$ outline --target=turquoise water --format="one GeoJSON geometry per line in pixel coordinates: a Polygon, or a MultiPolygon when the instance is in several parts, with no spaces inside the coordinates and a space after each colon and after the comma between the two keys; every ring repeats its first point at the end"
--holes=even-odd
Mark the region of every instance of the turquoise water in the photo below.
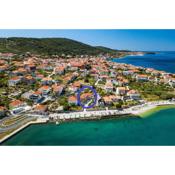
{"type": "Polygon", "coordinates": [[[98,121],[85,121],[77,122],[63,123],[59,125],[52,124],[40,125],[33,125],[27,128],[13,137],[7,141],[2,144],[5,145],[175,145],[175,108],[171,109],[168,109],[157,112],[144,119],[140,118],[111,119],[98,121]]]}
{"type": "Polygon", "coordinates": [[[173,52],[160,52],[156,54],[146,54],[142,56],[127,56],[123,58],[119,59],[113,59],[114,62],[123,63],[131,64],[133,65],[147,67],[154,68],[158,70],[161,70],[166,71],[171,73],[175,73],[175,52],[171,51],[173,52]]]}

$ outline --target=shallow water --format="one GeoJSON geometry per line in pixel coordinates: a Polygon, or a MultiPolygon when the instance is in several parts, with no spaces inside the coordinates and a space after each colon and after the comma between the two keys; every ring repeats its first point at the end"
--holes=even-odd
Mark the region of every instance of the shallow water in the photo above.
{"type": "Polygon", "coordinates": [[[30,126],[10,139],[3,143],[3,145],[175,145],[175,108],[171,109],[165,109],[150,115],[149,117],[143,119],[141,118],[116,119],[112,119],[97,121],[83,121],[75,122],[63,123],[59,125],[52,124],[34,125],[30,126]]]}

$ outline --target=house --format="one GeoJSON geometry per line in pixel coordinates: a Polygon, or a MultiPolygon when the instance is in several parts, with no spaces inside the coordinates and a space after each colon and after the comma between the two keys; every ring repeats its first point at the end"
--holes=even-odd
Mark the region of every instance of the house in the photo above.
{"type": "Polygon", "coordinates": [[[111,81],[107,81],[105,85],[105,88],[106,92],[113,92],[113,85],[111,81]]]}
{"type": "Polygon", "coordinates": [[[36,101],[40,100],[42,97],[42,92],[40,91],[36,91],[32,93],[29,97],[31,100],[36,101]]]}
{"type": "Polygon", "coordinates": [[[105,81],[109,79],[110,77],[107,75],[100,75],[99,78],[100,79],[103,81],[105,81]]]}
{"type": "Polygon", "coordinates": [[[175,87],[175,78],[171,78],[170,80],[169,78],[169,85],[173,87],[175,87]]]}
{"type": "Polygon", "coordinates": [[[123,71],[123,75],[128,76],[129,75],[133,75],[134,74],[133,70],[126,70],[128,71],[123,71]]]}
{"type": "Polygon", "coordinates": [[[29,90],[31,91],[26,92],[21,95],[21,98],[26,99],[30,99],[30,97],[33,93],[33,90],[29,90]]]}
{"type": "Polygon", "coordinates": [[[14,86],[21,82],[21,77],[17,76],[10,78],[8,81],[9,86],[14,86]]]}
{"type": "Polygon", "coordinates": [[[112,100],[110,97],[111,96],[104,96],[103,99],[106,105],[108,105],[112,104],[113,101],[112,100]]]}
{"type": "Polygon", "coordinates": [[[27,70],[23,68],[20,68],[12,72],[13,74],[18,76],[22,76],[26,74],[27,74],[27,70]]]}
{"type": "Polygon", "coordinates": [[[60,96],[63,91],[64,87],[63,85],[58,85],[54,84],[56,85],[52,85],[52,87],[54,94],[59,96],[59,94],[60,96]]]}
{"type": "Polygon", "coordinates": [[[116,72],[112,71],[110,71],[110,75],[108,75],[112,78],[115,78],[117,74],[116,72]]]}
{"type": "Polygon", "coordinates": [[[34,112],[38,114],[45,114],[47,110],[47,105],[45,105],[37,104],[34,109],[34,112]]]}
{"type": "Polygon", "coordinates": [[[40,87],[40,88],[37,90],[41,92],[43,96],[45,96],[49,94],[51,90],[51,87],[45,85],[45,86],[40,87]]]}
{"type": "Polygon", "coordinates": [[[68,83],[72,82],[72,76],[67,75],[67,76],[64,77],[64,81],[68,84],[68,83]]]}
{"type": "Polygon", "coordinates": [[[36,65],[32,63],[30,64],[25,65],[26,71],[27,69],[30,73],[32,71],[33,73],[36,69],[36,65]]]}
{"type": "Polygon", "coordinates": [[[77,97],[75,96],[72,96],[68,97],[68,103],[72,105],[72,104],[77,105],[78,101],[77,102],[77,97]]]}
{"type": "Polygon", "coordinates": [[[105,104],[109,105],[113,103],[113,102],[117,102],[121,100],[123,98],[121,96],[115,95],[110,95],[108,96],[104,96],[103,99],[105,103],[105,104]]]}
{"type": "Polygon", "coordinates": [[[8,63],[7,62],[7,61],[0,59],[0,66],[2,66],[8,63]]]}
{"type": "Polygon", "coordinates": [[[111,81],[113,85],[119,85],[119,82],[117,80],[113,79],[111,81]]]}
{"type": "Polygon", "coordinates": [[[60,75],[64,74],[65,70],[65,67],[63,66],[58,66],[60,67],[56,67],[55,70],[55,74],[59,74],[60,75]]]}
{"type": "Polygon", "coordinates": [[[12,101],[9,105],[9,106],[11,109],[16,108],[22,107],[27,105],[26,104],[26,103],[22,101],[18,100],[16,100],[12,101]]]}
{"type": "Polygon", "coordinates": [[[81,94],[80,99],[83,100],[93,99],[92,95],[93,94],[88,92],[86,93],[81,94]]]}
{"type": "Polygon", "coordinates": [[[116,94],[119,95],[125,95],[127,91],[127,88],[125,87],[117,87],[116,90],[116,94]]]}
{"type": "Polygon", "coordinates": [[[80,88],[80,87],[82,83],[79,81],[75,81],[73,84],[74,87],[80,88]]]}
{"type": "Polygon", "coordinates": [[[81,86],[81,82],[77,81],[76,81],[71,85],[69,87],[69,91],[74,92],[76,92],[81,86]]]}
{"type": "Polygon", "coordinates": [[[13,114],[16,114],[25,110],[26,105],[27,107],[26,103],[19,100],[16,100],[12,101],[9,105],[10,109],[13,114]]]}
{"type": "Polygon", "coordinates": [[[84,63],[81,61],[71,61],[70,64],[70,70],[74,71],[78,70],[78,67],[80,69],[84,67],[84,63]]]}
{"type": "Polygon", "coordinates": [[[7,109],[3,106],[0,106],[0,117],[4,117],[6,113],[7,109]]]}
{"type": "Polygon", "coordinates": [[[0,53],[0,58],[4,59],[8,59],[12,58],[15,54],[11,53],[0,53]]]}
{"type": "Polygon", "coordinates": [[[7,65],[4,65],[0,66],[0,73],[1,73],[7,70],[8,68],[8,66],[7,65]]]}
{"type": "Polygon", "coordinates": [[[121,96],[115,95],[111,95],[110,94],[109,99],[110,97],[113,102],[117,102],[121,100],[123,98],[121,96]]]}
{"type": "Polygon", "coordinates": [[[30,75],[28,75],[24,77],[23,80],[25,83],[29,84],[33,84],[35,81],[35,79],[30,75]]]}
{"type": "Polygon", "coordinates": [[[53,70],[53,66],[46,64],[43,68],[43,70],[48,71],[52,71],[53,70]]]}
{"type": "Polygon", "coordinates": [[[159,71],[155,70],[154,69],[151,73],[152,76],[160,76],[161,74],[159,71]]]}
{"type": "Polygon", "coordinates": [[[64,78],[64,80],[67,84],[73,82],[71,81],[75,80],[78,75],[76,74],[78,73],[74,73],[71,75],[66,75],[64,78]]]}
{"type": "Polygon", "coordinates": [[[68,90],[70,93],[75,93],[78,89],[78,88],[72,85],[69,85],[68,90]]]}
{"type": "Polygon", "coordinates": [[[140,100],[141,98],[140,94],[135,90],[129,90],[127,93],[127,95],[131,98],[129,99],[136,100],[140,100]]]}
{"type": "Polygon", "coordinates": [[[148,81],[148,76],[144,74],[139,74],[137,75],[136,76],[136,80],[139,81],[148,81]]]}
{"type": "Polygon", "coordinates": [[[53,81],[52,78],[48,77],[46,77],[41,80],[42,85],[51,85],[53,81]]]}

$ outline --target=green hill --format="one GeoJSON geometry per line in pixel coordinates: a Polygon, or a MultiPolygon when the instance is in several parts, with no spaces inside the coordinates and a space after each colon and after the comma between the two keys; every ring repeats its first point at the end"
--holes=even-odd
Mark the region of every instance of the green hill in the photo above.
{"type": "Polygon", "coordinates": [[[60,55],[64,54],[68,55],[85,55],[83,54],[91,55],[108,54],[113,55],[117,54],[117,50],[110,49],[105,47],[100,47],[102,46],[95,47],[76,41],[70,39],[62,38],[26,38],[18,37],[20,38],[14,37],[10,37],[12,38],[0,38],[0,52],[9,52],[22,54],[28,52],[35,54],[52,55],[60,55]]]}

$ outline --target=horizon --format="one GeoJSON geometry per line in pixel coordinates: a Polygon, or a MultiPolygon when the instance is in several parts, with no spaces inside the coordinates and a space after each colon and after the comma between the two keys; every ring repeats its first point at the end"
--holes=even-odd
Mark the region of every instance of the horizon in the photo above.
{"type": "Polygon", "coordinates": [[[109,29],[105,30],[83,29],[64,29],[66,30],[60,29],[0,29],[0,38],[9,38],[14,37],[21,38],[19,37],[26,38],[64,38],[73,40],[87,44],[93,46],[101,46],[106,47],[117,50],[121,50],[142,51],[175,51],[175,30],[169,30],[152,29],[154,30],[146,29],[109,29]]]}

